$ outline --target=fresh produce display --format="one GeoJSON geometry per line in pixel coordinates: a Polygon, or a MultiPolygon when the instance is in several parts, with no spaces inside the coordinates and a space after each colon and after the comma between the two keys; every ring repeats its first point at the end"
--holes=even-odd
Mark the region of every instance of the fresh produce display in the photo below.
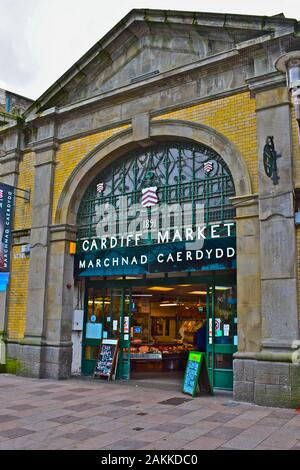
{"type": "MultiPolygon", "coordinates": [[[[181,353],[189,351],[193,349],[193,346],[190,344],[155,344],[151,345],[139,345],[131,346],[130,350],[131,354],[160,354],[160,353],[164,355],[171,354],[181,353]]],[[[127,350],[123,351],[127,353],[127,350]]]]}

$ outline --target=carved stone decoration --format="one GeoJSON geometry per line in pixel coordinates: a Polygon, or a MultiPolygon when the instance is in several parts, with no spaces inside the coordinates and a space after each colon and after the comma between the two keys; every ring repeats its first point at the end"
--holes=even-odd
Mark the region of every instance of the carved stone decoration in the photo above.
{"type": "Polygon", "coordinates": [[[275,149],[274,141],[274,137],[272,136],[268,136],[266,140],[266,145],[264,146],[263,157],[264,166],[265,172],[268,177],[272,179],[274,185],[277,185],[280,179],[278,175],[277,166],[277,159],[281,157],[281,156],[275,149]]]}

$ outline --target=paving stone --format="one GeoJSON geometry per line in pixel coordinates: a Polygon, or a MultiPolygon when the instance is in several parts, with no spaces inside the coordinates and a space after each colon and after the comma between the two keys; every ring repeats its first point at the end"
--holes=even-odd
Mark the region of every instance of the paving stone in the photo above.
{"type": "Polygon", "coordinates": [[[13,439],[7,439],[3,442],[0,443],[0,450],[25,450],[32,449],[36,448],[37,444],[36,441],[31,440],[29,436],[23,436],[25,437],[21,437],[13,439]]]}
{"type": "Polygon", "coordinates": [[[51,419],[48,421],[52,421],[57,423],[66,424],[72,423],[76,421],[78,421],[78,417],[71,416],[67,415],[63,416],[62,416],[55,418],[51,419]]]}
{"type": "Polygon", "coordinates": [[[217,439],[221,439],[225,438],[226,441],[233,439],[235,437],[240,434],[243,430],[242,428],[226,426],[222,426],[214,429],[205,434],[206,437],[217,439]]]}
{"type": "Polygon", "coordinates": [[[61,390],[61,388],[64,388],[64,386],[58,383],[52,383],[50,384],[45,384],[39,385],[38,383],[37,387],[38,389],[47,390],[49,389],[50,390],[54,389],[61,390]]]}
{"type": "Polygon", "coordinates": [[[13,415],[0,415],[0,423],[5,423],[11,421],[15,421],[17,418],[17,416],[13,415]]]}
{"type": "Polygon", "coordinates": [[[192,411],[188,410],[179,408],[173,408],[175,409],[170,409],[166,410],[161,414],[164,414],[170,416],[175,416],[177,417],[184,416],[190,413],[192,411]]]}
{"type": "Polygon", "coordinates": [[[285,425],[289,420],[287,419],[272,417],[267,417],[260,420],[259,419],[259,424],[262,425],[278,427],[281,427],[285,425]]]}
{"type": "Polygon", "coordinates": [[[273,412],[271,412],[269,416],[274,418],[289,419],[293,418],[293,417],[297,416],[297,412],[293,410],[277,410],[273,412]]]}
{"type": "Polygon", "coordinates": [[[209,421],[213,422],[226,423],[236,418],[236,414],[228,413],[216,413],[214,414],[209,416],[209,421]]]}
{"type": "Polygon", "coordinates": [[[75,443],[74,440],[60,436],[61,437],[50,439],[47,441],[41,442],[36,446],[36,450],[58,450],[62,449],[67,446],[69,446],[75,443]]]}
{"type": "Polygon", "coordinates": [[[148,429],[150,430],[141,431],[137,432],[134,437],[136,441],[137,440],[147,442],[154,442],[162,439],[169,435],[169,433],[165,431],[159,431],[148,429]]]}
{"type": "Polygon", "coordinates": [[[81,398],[86,398],[81,396],[73,394],[74,395],[69,394],[71,395],[67,395],[55,397],[55,400],[59,401],[64,402],[75,400],[77,400],[81,398]]]}
{"type": "Polygon", "coordinates": [[[146,450],[170,450],[183,449],[186,444],[187,446],[187,441],[183,439],[176,439],[172,438],[159,440],[149,444],[141,449],[146,450]]]}
{"type": "MultiPolygon", "coordinates": [[[[150,442],[136,440],[124,439],[110,445],[108,450],[136,450],[140,449],[148,444],[150,442]]],[[[104,447],[106,449],[109,447],[104,447]]]]}
{"type": "Polygon", "coordinates": [[[95,431],[92,430],[87,428],[84,428],[80,430],[75,432],[71,432],[64,435],[63,437],[71,439],[76,441],[80,441],[81,442],[91,438],[94,438],[95,436],[95,431]]]}
{"type": "MultiPolygon", "coordinates": [[[[35,406],[29,405],[25,403],[23,404],[17,405],[9,407],[8,409],[16,411],[25,411],[34,410],[38,408],[39,407],[35,406]]],[[[0,418],[1,420],[1,416],[0,418]]]]}
{"type": "Polygon", "coordinates": [[[201,421],[199,422],[188,426],[183,430],[178,431],[172,435],[175,439],[179,439],[184,438],[184,439],[189,441],[193,441],[199,437],[204,435],[208,433],[210,431],[218,427],[218,423],[206,421],[201,421]]]}
{"type": "Polygon", "coordinates": [[[83,403],[75,405],[64,407],[65,410],[67,410],[79,412],[88,410],[97,408],[97,405],[93,404],[86,403],[83,403]]]}
{"type": "Polygon", "coordinates": [[[175,433],[182,430],[186,428],[186,426],[187,425],[183,424],[173,422],[171,423],[163,423],[159,425],[152,428],[151,429],[158,431],[164,431],[170,433],[175,433]]]}
{"type": "Polygon", "coordinates": [[[203,436],[185,445],[183,448],[187,450],[213,450],[219,448],[225,441],[225,439],[219,439],[203,436]]]}
{"type": "Polygon", "coordinates": [[[177,397],[173,397],[175,398],[171,398],[160,402],[158,403],[164,405],[169,405],[178,406],[183,404],[184,403],[192,401],[191,399],[181,398],[177,397]]]}
{"type": "Polygon", "coordinates": [[[249,450],[256,448],[260,444],[264,442],[277,428],[267,427],[255,425],[248,429],[244,431],[234,438],[226,442],[223,446],[236,449],[249,450]]]}
{"type": "Polygon", "coordinates": [[[132,406],[138,404],[134,401],[130,400],[120,400],[118,401],[112,402],[111,404],[115,405],[113,406],[118,406],[123,407],[132,406]]]}
{"type": "Polygon", "coordinates": [[[7,438],[12,439],[25,436],[33,433],[33,431],[25,428],[16,428],[18,427],[3,431],[0,431],[0,435],[7,438]]]}

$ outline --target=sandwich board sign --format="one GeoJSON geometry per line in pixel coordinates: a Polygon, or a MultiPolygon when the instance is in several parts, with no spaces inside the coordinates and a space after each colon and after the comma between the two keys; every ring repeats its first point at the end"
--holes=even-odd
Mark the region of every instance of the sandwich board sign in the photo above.
{"type": "Polygon", "coordinates": [[[213,394],[213,393],[209,378],[205,353],[198,352],[194,351],[190,351],[189,354],[184,377],[182,389],[182,392],[190,395],[195,397],[198,391],[201,393],[205,392],[209,394],[213,394]]]}
{"type": "Polygon", "coordinates": [[[103,339],[96,362],[94,374],[94,377],[102,377],[107,378],[108,381],[111,380],[115,372],[117,364],[118,350],[118,340],[110,339],[103,339]]]}

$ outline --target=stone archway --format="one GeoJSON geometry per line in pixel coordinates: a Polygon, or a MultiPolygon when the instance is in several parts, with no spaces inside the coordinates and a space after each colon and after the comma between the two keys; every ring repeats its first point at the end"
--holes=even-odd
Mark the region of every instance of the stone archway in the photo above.
{"type": "MultiPolygon", "coordinates": [[[[136,149],[139,145],[138,141],[134,140],[134,131],[131,127],[102,142],[83,158],[68,178],[59,200],[55,216],[55,224],[52,228],[52,237],[48,283],[48,296],[47,317],[54,315],[60,318],[59,323],[63,326],[60,337],[61,343],[70,341],[71,333],[71,322],[73,307],[73,292],[65,286],[73,284],[73,260],[69,253],[69,241],[76,238],[76,221],[78,209],[82,198],[86,190],[97,174],[110,163],[132,149],[136,149]]],[[[259,269],[259,228],[257,214],[252,220],[246,222],[246,232],[243,218],[237,217],[237,263],[238,279],[237,286],[240,345],[238,350],[243,351],[258,350],[260,338],[260,304],[253,305],[253,297],[260,298],[259,269]],[[255,266],[254,273],[250,274],[245,270],[249,253],[255,266]]],[[[247,202],[253,198],[250,178],[247,167],[238,149],[225,137],[210,127],[200,124],[175,120],[159,120],[151,122],[148,143],[152,144],[158,141],[174,139],[199,143],[211,148],[221,156],[230,170],[235,185],[236,195],[235,200],[239,203],[246,204],[246,208],[237,209],[239,214],[247,213],[248,209],[247,202]]],[[[145,145],[145,140],[139,144],[145,145]]]]}
{"type": "MultiPolygon", "coordinates": [[[[132,129],[128,129],[117,134],[101,143],[87,155],[82,160],[72,173],[66,183],[59,200],[55,217],[55,224],[68,224],[75,225],[77,212],[82,197],[89,184],[94,178],[108,163],[117,158],[129,150],[138,146],[138,142],[134,141],[132,129]]],[[[150,138],[152,141],[172,138],[188,140],[203,144],[215,150],[223,159],[230,169],[234,181],[237,197],[251,195],[251,181],[247,167],[238,149],[228,139],[218,132],[206,125],[194,123],[186,121],[172,120],[157,120],[150,123],[150,138]]]]}

